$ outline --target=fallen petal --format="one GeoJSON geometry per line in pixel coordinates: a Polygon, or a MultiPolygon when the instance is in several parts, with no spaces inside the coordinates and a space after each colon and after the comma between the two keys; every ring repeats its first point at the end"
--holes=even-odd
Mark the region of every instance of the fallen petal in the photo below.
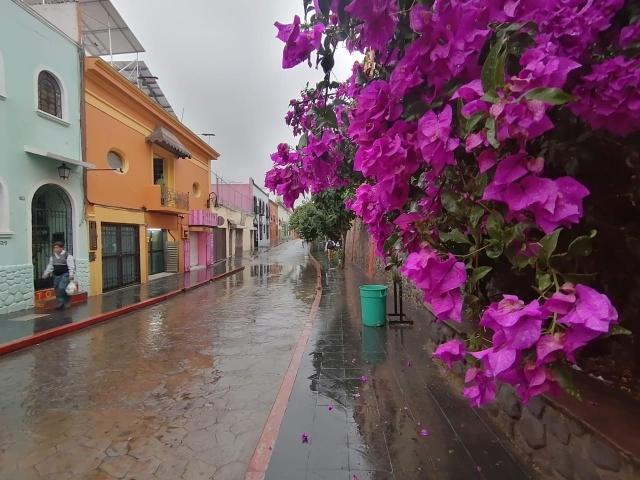
{"type": "Polygon", "coordinates": [[[424,428],[419,431],[420,436],[425,437],[429,435],[429,433],[427,429],[424,428]]]}

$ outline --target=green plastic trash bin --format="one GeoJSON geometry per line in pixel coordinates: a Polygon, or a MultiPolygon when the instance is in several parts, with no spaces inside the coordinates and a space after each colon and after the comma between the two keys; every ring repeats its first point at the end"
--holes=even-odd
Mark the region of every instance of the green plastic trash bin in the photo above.
{"type": "Polygon", "coordinates": [[[362,322],[365,326],[377,327],[386,325],[386,308],[387,286],[381,285],[360,285],[361,308],[362,322]]]}

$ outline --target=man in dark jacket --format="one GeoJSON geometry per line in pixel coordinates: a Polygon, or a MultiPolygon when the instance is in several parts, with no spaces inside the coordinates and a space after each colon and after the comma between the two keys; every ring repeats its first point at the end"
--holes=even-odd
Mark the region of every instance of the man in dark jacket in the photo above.
{"type": "Polygon", "coordinates": [[[70,281],[74,280],[75,276],[75,262],[72,255],[65,251],[63,242],[55,242],[53,245],[53,255],[50,257],[48,265],[44,271],[43,278],[47,278],[53,274],[53,285],[58,303],[57,309],[61,310],[67,307],[69,303],[69,297],[65,291],[70,281]]]}

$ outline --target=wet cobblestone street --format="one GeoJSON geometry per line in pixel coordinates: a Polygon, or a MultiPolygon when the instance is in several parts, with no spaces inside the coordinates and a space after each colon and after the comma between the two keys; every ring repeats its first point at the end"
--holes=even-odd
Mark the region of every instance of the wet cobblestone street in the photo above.
{"type": "Polygon", "coordinates": [[[492,428],[485,411],[472,409],[439,372],[439,368],[424,349],[427,324],[413,311],[415,324],[410,326],[364,327],[360,324],[359,285],[372,282],[356,269],[327,268],[324,258],[323,277],[323,295],[319,312],[298,373],[266,476],[267,480],[520,480],[534,478],[533,474],[514,457],[505,438],[492,428]],[[306,434],[308,442],[302,442],[301,434],[306,434]]]}
{"type": "Polygon", "coordinates": [[[76,333],[0,358],[0,480],[63,479],[199,479],[232,480],[241,479],[274,400],[315,294],[315,270],[308,262],[300,242],[290,242],[246,264],[247,270],[229,279],[183,294],[166,302],[76,333]]]}

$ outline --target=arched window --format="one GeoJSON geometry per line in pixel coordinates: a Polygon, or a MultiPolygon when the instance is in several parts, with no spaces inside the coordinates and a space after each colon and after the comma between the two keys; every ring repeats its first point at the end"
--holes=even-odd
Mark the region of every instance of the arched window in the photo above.
{"type": "Polygon", "coordinates": [[[41,71],[38,76],[38,109],[41,111],[59,118],[63,119],[62,104],[62,92],[60,84],[54,75],[47,71],[41,71]]]}

